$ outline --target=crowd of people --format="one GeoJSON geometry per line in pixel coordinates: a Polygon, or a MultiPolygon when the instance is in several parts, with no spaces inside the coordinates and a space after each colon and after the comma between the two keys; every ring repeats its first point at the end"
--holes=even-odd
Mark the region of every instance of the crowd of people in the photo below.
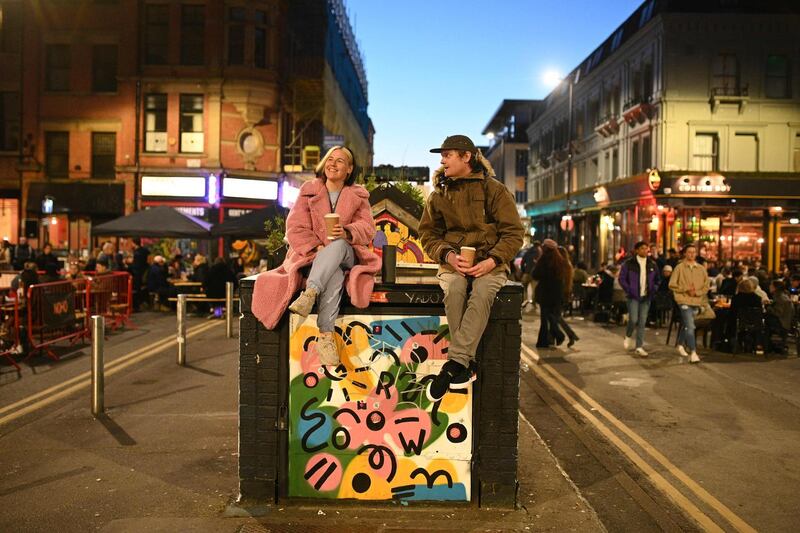
{"type": "Polygon", "coordinates": [[[20,297],[24,296],[31,285],[50,282],[80,279],[89,276],[101,276],[116,272],[127,272],[132,276],[134,310],[138,311],[145,303],[155,308],[163,308],[165,303],[178,294],[177,281],[189,281],[198,283],[207,298],[224,298],[226,284],[229,280],[235,282],[248,273],[239,265],[230,265],[222,258],[215,258],[210,265],[207,256],[202,253],[176,253],[168,260],[162,255],[153,253],[137,238],[131,239],[129,249],[123,252],[117,249],[112,241],[103,242],[102,246],[81,257],[68,257],[64,263],[55,255],[50,244],[44,244],[40,251],[35,250],[22,236],[19,243],[15,246],[4,240],[0,246],[0,271],[19,271],[11,282],[11,287],[20,297]]]}
{"type": "Polygon", "coordinates": [[[722,309],[724,316],[717,320],[717,348],[730,350],[735,348],[738,325],[746,312],[760,317],[754,310],[762,309],[763,326],[753,342],[756,352],[786,353],[785,339],[794,326],[797,302],[800,297],[800,273],[785,266],[780,274],[771,274],[758,262],[733,261],[717,262],[707,260],[705,250],[690,243],[681,250],[670,249],[666,256],[660,254],[657,245],[643,241],[636,243],[630,253],[620,250],[613,262],[603,265],[592,276],[582,262],[571,266],[568,252],[549,238],[521,250],[513,264],[518,279],[525,286],[526,302],[522,305],[538,304],[542,321],[536,347],[544,348],[560,345],[568,338],[570,347],[577,339],[561,315],[571,306],[593,311],[596,321],[614,321],[627,324],[623,347],[641,357],[649,356],[644,344],[646,327],[661,324],[664,316],[670,317],[679,324],[677,351],[693,363],[700,361],[695,338],[696,321],[716,319],[716,313],[722,309]]]}

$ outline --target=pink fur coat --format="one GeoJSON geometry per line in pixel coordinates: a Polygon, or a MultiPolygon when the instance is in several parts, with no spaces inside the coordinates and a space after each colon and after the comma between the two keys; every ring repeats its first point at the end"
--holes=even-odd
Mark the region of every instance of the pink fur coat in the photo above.
{"type": "MultiPolygon", "coordinates": [[[[289,249],[282,265],[277,268],[259,275],[255,283],[251,312],[269,329],[273,329],[278,323],[294,295],[304,283],[300,269],[312,263],[316,255],[316,246],[328,243],[324,215],[332,212],[327,189],[323,181],[318,178],[303,184],[295,204],[288,216],[286,224],[289,249]]],[[[342,227],[349,231],[357,263],[347,274],[344,283],[352,304],[360,308],[368,307],[374,283],[374,276],[381,268],[381,259],[368,248],[376,232],[375,223],[371,213],[368,191],[358,184],[343,187],[338,200],[335,212],[339,214],[342,227]]]]}

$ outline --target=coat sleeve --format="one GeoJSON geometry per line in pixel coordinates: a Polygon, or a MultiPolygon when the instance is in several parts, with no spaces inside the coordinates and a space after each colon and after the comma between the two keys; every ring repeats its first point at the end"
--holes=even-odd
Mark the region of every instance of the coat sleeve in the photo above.
{"type": "Polygon", "coordinates": [[[683,269],[678,266],[674,270],[670,277],[669,288],[673,293],[677,294],[681,294],[687,291],[682,287],[682,273],[683,269]]]}
{"type": "Polygon", "coordinates": [[[508,189],[497,181],[490,206],[493,218],[496,222],[498,237],[497,243],[489,252],[489,256],[495,258],[502,264],[510,263],[522,246],[523,242],[524,229],[521,222],[514,199],[508,189]]]}
{"type": "Polygon", "coordinates": [[[344,229],[348,231],[350,235],[348,242],[354,245],[361,245],[368,246],[373,241],[376,231],[376,227],[368,199],[368,193],[364,194],[357,194],[359,200],[357,208],[350,223],[344,226],[344,229]]]}
{"type": "Polygon", "coordinates": [[[627,260],[622,265],[618,277],[620,285],[626,294],[627,295],[631,295],[632,291],[629,283],[628,274],[629,269],[627,260]]]}
{"type": "Polygon", "coordinates": [[[309,255],[318,245],[323,244],[316,235],[313,230],[309,201],[310,196],[304,194],[300,193],[295,204],[290,211],[286,223],[286,234],[289,245],[294,251],[300,255],[309,255]]]}
{"type": "Polygon", "coordinates": [[[445,264],[445,259],[448,253],[456,250],[443,239],[446,232],[445,222],[442,213],[437,210],[435,206],[435,198],[438,193],[435,191],[428,196],[418,228],[420,239],[423,248],[429,257],[441,264],[445,264]]]}

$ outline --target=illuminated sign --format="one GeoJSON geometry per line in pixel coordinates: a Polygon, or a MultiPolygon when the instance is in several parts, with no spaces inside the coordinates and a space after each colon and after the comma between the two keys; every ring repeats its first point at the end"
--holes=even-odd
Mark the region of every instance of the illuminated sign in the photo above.
{"type": "Polygon", "coordinates": [[[731,191],[730,185],[725,182],[725,177],[719,174],[710,174],[708,175],[685,175],[677,178],[673,184],[672,190],[682,193],[692,193],[723,194],[731,191]]]}
{"type": "Polygon", "coordinates": [[[153,176],[143,176],[141,183],[141,196],[172,197],[182,197],[203,198],[206,194],[206,179],[203,177],[175,177],[153,176]]]}
{"type": "Polygon", "coordinates": [[[656,169],[651,169],[648,175],[648,183],[651,190],[654,191],[658,190],[661,183],[661,177],[656,169]]]}
{"type": "Polygon", "coordinates": [[[282,207],[287,208],[291,208],[294,204],[299,194],[299,188],[294,186],[287,182],[283,181],[280,188],[280,196],[279,203],[282,207]]]}
{"type": "Polygon", "coordinates": [[[54,198],[51,196],[45,196],[42,201],[42,214],[52,214],[53,210],[54,202],[54,198]]]}
{"type": "Polygon", "coordinates": [[[595,202],[599,205],[603,206],[608,204],[610,200],[609,195],[607,189],[603,186],[599,186],[595,191],[593,195],[595,202]]]}
{"type": "Polygon", "coordinates": [[[227,197],[269,200],[276,200],[278,197],[278,183],[274,181],[234,178],[224,177],[222,184],[222,196],[227,197]]]}
{"type": "Polygon", "coordinates": [[[248,214],[254,210],[250,209],[246,209],[232,208],[227,210],[227,214],[228,218],[234,218],[242,216],[248,214]]]}
{"type": "Polygon", "coordinates": [[[202,207],[175,207],[176,210],[184,214],[191,216],[200,218],[205,217],[206,209],[202,207]]]}

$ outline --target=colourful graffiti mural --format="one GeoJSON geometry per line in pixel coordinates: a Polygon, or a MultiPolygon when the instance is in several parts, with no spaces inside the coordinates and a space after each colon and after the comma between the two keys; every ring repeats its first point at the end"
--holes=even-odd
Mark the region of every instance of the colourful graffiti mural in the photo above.
{"type": "Polygon", "coordinates": [[[373,241],[373,245],[376,252],[380,255],[381,247],[387,244],[397,246],[397,260],[398,264],[405,263],[432,263],[431,259],[425,254],[419,241],[417,236],[413,234],[409,228],[388,212],[383,212],[375,218],[377,231],[373,241]]]}
{"type": "Polygon", "coordinates": [[[377,500],[448,500],[469,501],[471,492],[472,424],[472,388],[450,392],[440,402],[430,403],[423,389],[445,362],[449,340],[446,318],[438,316],[392,316],[358,315],[340,316],[337,321],[336,336],[342,363],[334,369],[321,366],[314,348],[318,331],[314,314],[305,319],[291,315],[290,366],[289,495],[296,497],[377,500]]]}

